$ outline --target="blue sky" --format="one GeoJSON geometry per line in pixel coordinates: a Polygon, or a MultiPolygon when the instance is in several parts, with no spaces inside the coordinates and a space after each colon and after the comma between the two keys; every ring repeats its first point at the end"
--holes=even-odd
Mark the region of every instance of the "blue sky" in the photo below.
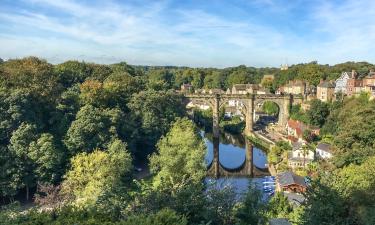
{"type": "Polygon", "coordinates": [[[244,64],[250,66],[278,66],[286,62],[290,64],[314,61],[324,64],[333,64],[348,61],[366,61],[375,63],[375,1],[371,0],[229,0],[196,0],[188,1],[176,0],[152,1],[140,0],[106,1],[88,0],[84,1],[72,0],[61,1],[57,0],[1,0],[0,13],[0,57],[5,59],[22,57],[32,55],[44,58],[53,63],[57,63],[70,59],[74,59],[102,63],[112,63],[123,61],[133,64],[154,65],[172,65],[202,67],[224,67],[244,64]]]}

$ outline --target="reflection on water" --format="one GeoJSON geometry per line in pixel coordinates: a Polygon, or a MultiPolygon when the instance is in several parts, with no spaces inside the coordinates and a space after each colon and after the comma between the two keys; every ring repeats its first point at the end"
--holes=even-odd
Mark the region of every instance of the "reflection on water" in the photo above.
{"type": "MultiPolygon", "coordinates": [[[[242,135],[233,135],[226,133],[221,133],[219,146],[219,160],[222,165],[227,168],[237,168],[242,165],[245,160],[246,156],[246,141],[242,135]]],[[[216,188],[221,189],[227,186],[232,186],[238,197],[240,197],[247,192],[249,185],[252,184],[259,188],[261,190],[263,190],[262,185],[262,178],[231,177],[221,178],[216,179],[212,178],[206,178],[205,181],[209,188],[216,188]]],[[[212,133],[206,133],[203,131],[200,132],[206,144],[207,148],[207,153],[205,157],[206,164],[209,165],[213,161],[214,147],[212,133]]],[[[253,149],[253,164],[257,167],[261,169],[266,168],[267,161],[267,157],[264,151],[254,146],[253,149]]],[[[264,192],[264,197],[268,196],[264,192]]]]}
{"type": "MultiPolygon", "coordinates": [[[[219,160],[221,164],[225,167],[230,169],[237,168],[243,164],[245,160],[246,155],[246,143],[244,137],[241,135],[233,135],[226,133],[221,133],[220,139],[219,150],[219,160]]],[[[266,168],[267,161],[267,157],[265,153],[260,149],[256,147],[253,147],[253,164],[257,167],[261,169],[266,168]]],[[[207,148],[207,153],[205,158],[207,166],[211,163],[213,159],[213,142],[212,133],[206,133],[203,131],[201,131],[201,134],[204,138],[207,148]]]]}

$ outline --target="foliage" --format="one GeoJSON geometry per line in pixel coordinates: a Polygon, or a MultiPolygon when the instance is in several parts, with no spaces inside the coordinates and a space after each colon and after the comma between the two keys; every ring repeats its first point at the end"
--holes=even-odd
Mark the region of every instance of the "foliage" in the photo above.
{"type": "Polygon", "coordinates": [[[279,141],[275,144],[277,145],[272,146],[267,156],[268,163],[272,164],[276,164],[280,162],[284,153],[289,151],[292,149],[291,145],[287,142],[283,141],[279,141]]]}
{"type": "Polygon", "coordinates": [[[126,145],[119,140],[115,140],[109,147],[108,152],[96,150],[91,153],[81,153],[73,157],[71,161],[71,169],[66,173],[62,191],[66,193],[71,193],[74,197],[74,204],[82,206],[91,205],[95,203],[101,194],[115,185],[118,185],[122,176],[131,170],[131,158],[126,149],[126,145]]]}
{"type": "Polygon", "coordinates": [[[173,125],[171,129],[167,134],[167,135],[160,140],[157,145],[159,151],[150,157],[150,163],[151,169],[156,175],[154,181],[155,187],[169,183],[174,185],[178,185],[185,182],[190,179],[195,182],[200,182],[205,175],[204,155],[205,155],[206,148],[199,134],[196,126],[190,120],[186,119],[178,119],[173,125]]]}
{"type": "Polygon", "coordinates": [[[276,115],[279,113],[279,108],[277,104],[271,101],[265,101],[263,105],[262,106],[262,111],[269,115],[275,116],[276,115]]]}
{"type": "Polygon", "coordinates": [[[76,118],[72,123],[67,132],[64,142],[71,155],[74,155],[81,152],[90,152],[97,148],[102,149],[107,148],[109,143],[117,137],[118,137],[118,131],[122,128],[118,127],[121,126],[120,120],[124,117],[123,113],[119,110],[115,109],[101,109],[94,107],[90,105],[87,105],[82,107],[78,113],[77,112],[76,118]]]}
{"type": "Polygon", "coordinates": [[[264,214],[263,216],[265,204],[262,199],[262,194],[256,187],[252,186],[250,186],[246,194],[244,201],[241,203],[236,211],[236,217],[238,222],[237,223],[241,225],[256,225],[260,223],[264,223],[265,221],[264,214]]]}
{"type": "Polygon", "coordinates": [[[327,118],[329,114],[329,105],[326,103],[316,99],[313,99],[310,104],[310,108],[306,113],[309,123],[310,124],[316,126],[322,127],[324,125],[327,118]]]}

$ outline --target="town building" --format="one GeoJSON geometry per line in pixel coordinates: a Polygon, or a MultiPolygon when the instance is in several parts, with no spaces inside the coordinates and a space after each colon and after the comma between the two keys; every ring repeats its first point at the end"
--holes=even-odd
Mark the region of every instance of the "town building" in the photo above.
{"type": "Polygon", "coordinates": [[[306,128],[306,126],[301,122],[297,120],[295,120],[289,119],[286,126],[286,133],[288,137],[293,137],[297,139],[297,140],[300,139],[302,140],[303,136],[303,132],[306,128]]]}
{"type": "Polygon", "coordinates": [[[364,91],[370,94],[370,99],[371,99],[375,98],[375,72],[374,72],[371,70],[369,74],[363,79],[363,83],[364,91]]]}
{"type": "Polygon", "coordinates": [[[307,83],[301,80],[291,80],[293,81],[289,81],[288,84],[285,85],[280,87],[278,91],[279,93],[288,94],[301,95],[305,95],[306,93],[306,91],[307,83]]]}
{"type": "Polygon", "coordinates": [[[207,92],[210,94],[224,94],[225,92],[221,89],[211,89],[207,92]]]}
{"type": "Polygon", "coordinates": [[[272,84],[274,80],[274,75],[264,75],[261,81],[261,86],[264,87],[270,87],[272,84]]]}
{"type": "Polygon", "coordinates": [[[329,81],[324,81],[322,79],[317,87],[317,99],[318,99],[324,102],[329,102],[333,100],[335,96],[335,85],[334,83],[329,81]]]}
{"type": "Polygon", "coordinates": [[[318,144],[316,148],[316,153],[317,157],[325,159],[328,159],[332,157],[332,148],[330,144],[324,143],[322,142],[318,144]]]}
{"type": "Polygon", "coordinates": [[[232,94],[256,94],[257,90],[259,89],[259,85],[255,84],[234,84],[232,88],[232,94]]]}
{"type": "Polygon", "coordinates": [[[297,175],[290,171],[285,171],[287,172],[283,172],[276,175],[276,190],[282,192],[300,193],[304,193],[306,191],[307,185],[304,177],[297,175]]]}
{"type": "Polygon", "coordinates": [[[181,91],[187,93],[188,92],[192,92],[193,90],[193,86],[190,84],[182,84],[181,87],[181,91]]]}
{"type": "Polygon", "coordinates": [[[348,79],[347,84],[347,88],[346,95],[350,97],[355,95],[358,94],[363,91],[363,81],[362,79],[358,79],[358,76],[356,72],[354,71],[352,71],[351,77],[348,79]]]}
{"type": "Polygon", "coordinates": [[[280,69],[281,71],[288,70],[289,67],[288,64],[282,64],[280,67],[280,69]]]}
{"type": "Polygon", "coordinates": [[[346,94],[347,92],[347,83],[350,78],[355,71],[354,70],[351,72],[342,72],[342,73],[339,78],[335,81],[335,91],[333,91],[337,94],[339,93],[346,94]]]}
{"type": "Polygon", "coordinates": [[[307,148],[306,144],[302,141],[300,141],[292,143],[292,150],[288,155],[288,166],[292,168],[293,169],[300,168],[304,168],[314,160],[315,155],[313,151],[307,148]]]}

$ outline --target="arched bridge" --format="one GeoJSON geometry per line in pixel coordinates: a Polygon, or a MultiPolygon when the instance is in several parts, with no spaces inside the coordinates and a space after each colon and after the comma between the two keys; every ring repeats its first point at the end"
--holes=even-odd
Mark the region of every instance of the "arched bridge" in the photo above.
{"type": "Polygon", "coordinates": [[[254,114],[255,110],[254,105],[264,104],[262,103],[266,101],[271,101],[275,103],[279,106],[279,126],[285,127],[289,116],[289,108],[293,103],[297,99],[302,99],[302,97],[290,95],[258,94],[191,94],[187,93],[184,95],[186,99],[186,105],[189,102],[198,100],[203,102],[211,107],[213,112],[213,136],[219,138],[219,112],[221,107],[222,107],[227,103],[232,100],[237,101],[242,103],[241,111],[244,116],[246,125],[244,131],[245,135],[251,135],[253,131],[254,114]]]}

